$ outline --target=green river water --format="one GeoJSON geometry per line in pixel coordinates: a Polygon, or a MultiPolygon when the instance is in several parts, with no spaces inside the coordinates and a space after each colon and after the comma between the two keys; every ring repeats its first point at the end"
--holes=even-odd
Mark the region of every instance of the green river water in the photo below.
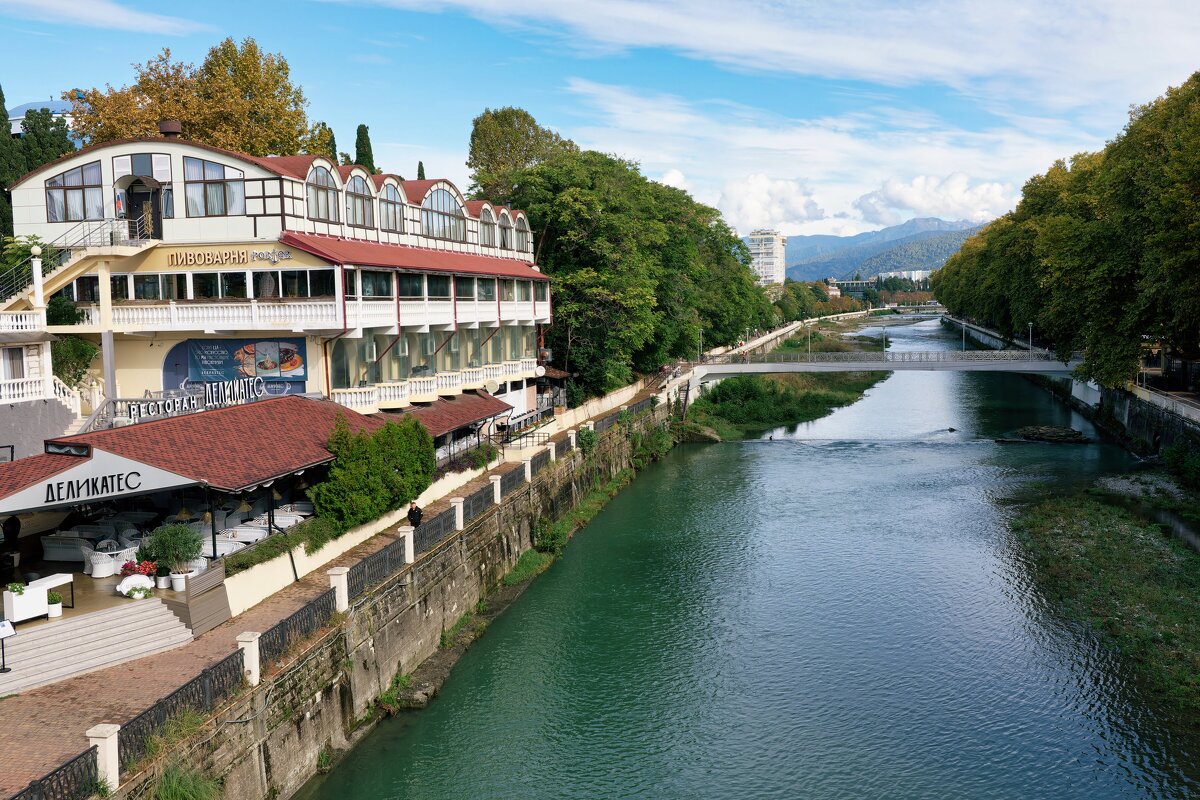
{"type": "MultiPolygon", "coordinates": [[[[469,651],[429,709],[383,721],[333,772],[304,788],[303,800],[389,798],[751,798],[1185,798],[1200,792],[1197,743],[1180,733],[1142,697],[1127,671],[1087,631],[1059,619],[1041,603],[1008,527],[1014,500],[1051,494],[1128,467],[1132,459],[1116,446],[999,445],[992,440],[1026,424],[1069,425],[1093,434],[1090,424],[1014,374],[894,373],[858,403],[818,421],[743,443],[682,446],[643,473],[573,540],[562,560],[536,581],[469,651]]],[[[893,349],[954,349],[959,340],[933,321],[888,331],[893,349]]]]}

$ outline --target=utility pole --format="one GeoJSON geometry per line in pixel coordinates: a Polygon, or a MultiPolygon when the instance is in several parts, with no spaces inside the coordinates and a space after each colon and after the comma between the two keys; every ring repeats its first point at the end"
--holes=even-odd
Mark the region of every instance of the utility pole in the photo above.
{"type": "Polygon", "coordinates": [[[1029,351],[1029,357],[1032,361],[1033,357],[1032,336],[1033,322],[1028,322],[1029,330],[1029,343],[1028,347],[1029,351]]]}

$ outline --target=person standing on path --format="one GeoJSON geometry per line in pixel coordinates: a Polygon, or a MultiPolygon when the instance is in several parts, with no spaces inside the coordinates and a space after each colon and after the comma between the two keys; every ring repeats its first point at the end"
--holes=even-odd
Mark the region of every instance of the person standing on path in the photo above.
{"type": "Polygon", "coordinates": [[[407,515],[408,521],[414,529],[420,525],[423,515],[422,509],[413,501],[410,505],[407,515]]]}

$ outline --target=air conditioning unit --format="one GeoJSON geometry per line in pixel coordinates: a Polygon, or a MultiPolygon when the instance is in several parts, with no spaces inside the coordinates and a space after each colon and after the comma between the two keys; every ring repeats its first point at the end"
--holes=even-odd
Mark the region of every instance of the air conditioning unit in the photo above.
{"type": "Polygon", "coordinates": [[[131,418],[126,416],[114,416],[111,421],[111,428],[117,428],[129,426],[133,423],[131,418]]]}

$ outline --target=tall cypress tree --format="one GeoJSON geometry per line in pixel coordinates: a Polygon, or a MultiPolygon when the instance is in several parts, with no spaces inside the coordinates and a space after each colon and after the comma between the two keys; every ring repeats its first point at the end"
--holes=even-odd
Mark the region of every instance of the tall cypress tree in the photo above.
{"type": "Polygon", "coordinates": [[[417,171],[417,180],[425,180],[425,170],[423,165],[423,161],[419,161],[417,171]]]}
{"type": "Polygon", "coordinates": [[[20,140],[12,138],[10,134],[9,119],[2,87],[0,87],[0,237],[13,235],[13,224],[11,206],[11,199],[5,188],[24,174],[26,170],[20,140]]]}
{"type": "Polygon", "coordinates": [[[65,154],[76,152],[65,121],[62,117],[54,118],[49,109],[43,108],[38,110],[31,110],[25,116],[22,126],[24,134],[20,141],[26,169],[33,169],[50,162],[65,154]]]}
{"type": "Polygon", "coordinates": [[[355,163],[359,164],[372,173],[376,173],[379,171],[376,167],[373,157],[373,153],[368,130],[368,126],[364,124],[360,124],[357,129],[355,151],[355,163]]]}

